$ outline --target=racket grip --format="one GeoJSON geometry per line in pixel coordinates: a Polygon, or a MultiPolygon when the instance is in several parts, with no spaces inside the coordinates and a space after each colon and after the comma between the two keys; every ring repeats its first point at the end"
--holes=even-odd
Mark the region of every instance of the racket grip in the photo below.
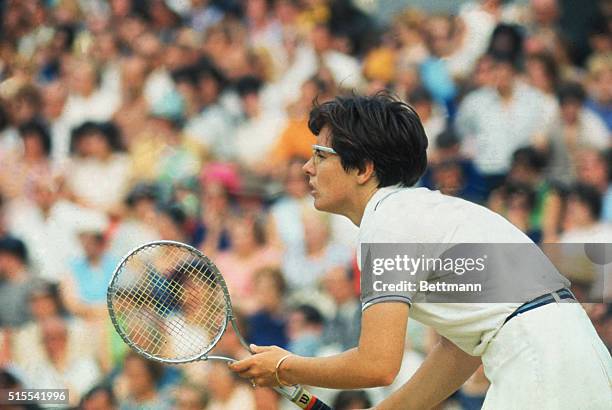
{"type": "Polygon", "coordinates": [[[284,388],[274,388],[281,394],[286,397],[299,407],[305,410],[332,410],[332,408],[330,407],[304,388],[300,386],[294,386],[295,391],[290,393],[284,388]]]}

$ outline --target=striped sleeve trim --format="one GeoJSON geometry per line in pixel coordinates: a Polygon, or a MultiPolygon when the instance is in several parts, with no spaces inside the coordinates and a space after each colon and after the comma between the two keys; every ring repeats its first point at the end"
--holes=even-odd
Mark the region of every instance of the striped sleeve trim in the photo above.
{"type": "Polygon", "coordinates": [[[398,302],[407,303],[411,308],[412,302],[410,298],[405,296],[397,295],[385,295],[383,296],[379,296],[368,300],[362,304],[362,311],[370,307],[375,304],[379,303],[390,302],[398,302]]]}

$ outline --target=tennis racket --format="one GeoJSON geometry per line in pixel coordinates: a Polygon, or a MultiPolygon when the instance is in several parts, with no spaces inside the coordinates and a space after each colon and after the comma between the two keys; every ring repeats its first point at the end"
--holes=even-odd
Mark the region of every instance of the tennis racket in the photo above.
{"type": "MultiPolygon", "coordinates": [[[[227,286],[218,268],[200,251],[188,245],[172,241],[155,241],[140,246],[125,256],[115,270],[107,290],[107,306],[114,327],[125,343],[142,356],[162,363],[177,364],[209,360],[236,361],[231,358],[209,354],[220,339],[230,322],[244,349],[253,353],[239,331],[233,315],[232,306],[227,286]]],[[[301,408],[308,410],[331,410],[331,408],[300,386],[296,385],[288,387],[279,386],[275,390],[301,408]]]]}

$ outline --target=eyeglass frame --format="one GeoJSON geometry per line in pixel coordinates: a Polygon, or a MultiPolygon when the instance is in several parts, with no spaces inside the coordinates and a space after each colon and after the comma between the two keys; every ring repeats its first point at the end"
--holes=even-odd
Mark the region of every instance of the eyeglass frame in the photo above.
{"type": "Polygon", "coordinates": [[[323,152],[328,153],[332,155],[339,155],[333,148],[325,146],[314,144],[312,145],[313,155],[313,163],[316,167],[317,166],[320,160],[317,159],[317,153],[319,152],[323,152]]]}

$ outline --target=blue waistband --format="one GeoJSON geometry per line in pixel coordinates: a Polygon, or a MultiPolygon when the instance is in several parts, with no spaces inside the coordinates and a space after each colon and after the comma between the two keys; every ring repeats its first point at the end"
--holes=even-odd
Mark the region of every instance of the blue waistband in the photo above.
{"type": "Polygon", "coordinates": [[[505,319],[504,324],[514,317],[523,313],[551,303],[565,299],[571,299],[575,300],[573,293],[567,288],[562,288],[560,290],[546,294],[534,299],[533,300],[522,305],[518,308],[510,315],[505,319]]]}

